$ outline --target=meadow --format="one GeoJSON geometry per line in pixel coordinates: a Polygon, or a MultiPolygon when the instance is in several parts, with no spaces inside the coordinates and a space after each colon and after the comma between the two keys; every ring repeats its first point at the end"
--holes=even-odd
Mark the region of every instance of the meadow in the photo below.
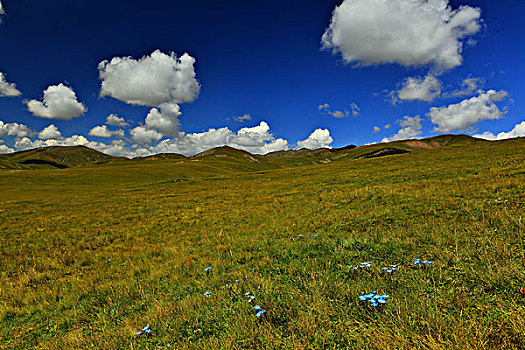
{"type": "Polygon", "coordinates": [[[0,170],[0,349],[472,349],[525,349],[525,296],[519,291],[525,287],[525,138],[498,142],[483,142],[415,151],[410,153],[370,159],[343,159],[329,163],[279,168],[213,158],[183,162],[167,159],[45,170],[0,170]],[[373,291],[390,296],[385,305],[374,308],[358,298],[373,291]],[[415,258],[434,262],[426,268],[413,263],[415,258]],[[381,267],[400,265],[400,269],[386,274],[381,267]],[[268,311],[257,318],[254,304],[268,311]],[[370,269],[349,268],[370,261],[370,269]],[[152,333],[135,335],[148,324],[152,333]],[[245,294],[249,291],[255,298],[251,303],[245,294]]]}

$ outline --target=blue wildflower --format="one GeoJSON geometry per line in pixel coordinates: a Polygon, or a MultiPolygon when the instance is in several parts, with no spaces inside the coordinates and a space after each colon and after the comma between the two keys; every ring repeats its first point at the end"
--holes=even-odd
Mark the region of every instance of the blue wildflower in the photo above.
{"type": "Polygon", "coordinates": [[[297,237],[302,238],[303,238],[303,235],[301,234],[297,237]]]}
{"type": "Polygon", "coordinates": [[[252,308],[257,311],[261,310],[261,307],[258,305],[256,305],[252,308]]]}
{"type": "Polygon", "coordinates": [[[207,273],[209,273],[211,271],[212,267],[213,266],[211,266],[206,268],[203,270],[207,273]]]}
{"type": "Polygon", "coordinates": [[[206,291],[204,294],[204,296],[210,296],[211,294],[211,292],[210,291],[206,291]]]}
{"type": "Polygon", "coordinates": [[[266,313],[266,310],[264,309],[262,310],[258,312],[257,312],[255,316],[258,318],[259,318],[264,314],[266,313]]]}
{"type": "Polygon", "coordinates": [[[292,236],[290,239],[291,241],[295,241],[295,240],[292,236]]]}
{"type": "Polygon", "coordinates": [[[149,324],[146,326],[140,331],[136,333],[136,336],[140,336],[140,335],[144,334],[144,333],[149,335],[151,332],[151,330],[149,324]]]}
{"type": "Polygon", "coordinates": [[[251,292],[247,292],[243,295],[248,296],[252,295],[251,294],[251,292]]]}

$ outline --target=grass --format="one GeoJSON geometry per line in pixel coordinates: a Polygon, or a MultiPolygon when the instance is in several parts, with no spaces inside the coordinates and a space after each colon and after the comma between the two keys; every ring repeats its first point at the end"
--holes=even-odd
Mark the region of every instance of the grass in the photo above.
{"type": "Polygon", "coordinates": [[[281,169],[256,168],[256,164],[209,159],[193,162],[158,160],[58,170],[0,171],[0,349],[168,349],[388,349],[411,348],[434,349],[519,349],[525,347],[525,297],[518,291],[525,286],[525,162],[524,138],[496,143],[474,143],[468,146],[423,150],[397,156],[363,160],[343,160],[327,164],[281,169]],[[391,297],[381,310],[373,310],[357,298],[374,290],[391,297]],[[255,302],[269,311],[258,320],[243,294],[249,291],[256,296],[255,302]],[[435,262],[431,268],[415,268],[411,262],[418,257],[435,262]],[[368,261],[373,263],[370,271],[352,271],[347,267],[368,261]],[[401,270],[387,276],[379,270],[390,264],[402,265],[401,270]],[[152,337],[134,337],[147,323],[151,325],[152,337]],[[213,265],[209,275],[203,270],[213,265]]]}

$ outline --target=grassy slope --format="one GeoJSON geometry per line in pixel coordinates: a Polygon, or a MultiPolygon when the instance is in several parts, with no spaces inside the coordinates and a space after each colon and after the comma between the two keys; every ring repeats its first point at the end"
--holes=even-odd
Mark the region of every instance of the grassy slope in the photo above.
{"type": "Polygon", "coordinates": [[[525,286],[525,235],[522,218],[525,205],[525,138],[495,143],[469,142],[469,146],[429,149],[402,155],[364,160],[343,159],[329,164],[261,171],[261,164],[223,157],[185,161],[125,162],[119,165],[39,171],[0,171],[0,348],[187,349],[251,348],[286,349],[323,348],[450,348],[525,348],[525,299],[517,290],[525,286]],[[382,311],[372,311],[357,299],[360,293],[374,290],[392,296],[382,311]],[[269,310],[266,316],[257,321],[243,295],[246,290],[255,294],[257,303],[269,310]],[[435,266],[427,270],[412,269],[409,262],[417,257],[435,261],[435,266]],[[371,272],[350,273],[347,265],[372,261],[374,266],[371,272]],[[378,269],[389,264],[402,264],[404,268],[392,277],[382,276],[378,269]],[[134,333],[149,322],[154,332],[151,338],[133,338],[134,333]],[[290,236],[317,234],[319,238],[290,242],[290,236]],[[224,283],[241,280],[230,292],[225,289],[224,283]],[[215,266],[208,277],[202,270],[209,265],[215,266]],[[213,293],[209,299],[202,295],[207,289],[213,293]]]}

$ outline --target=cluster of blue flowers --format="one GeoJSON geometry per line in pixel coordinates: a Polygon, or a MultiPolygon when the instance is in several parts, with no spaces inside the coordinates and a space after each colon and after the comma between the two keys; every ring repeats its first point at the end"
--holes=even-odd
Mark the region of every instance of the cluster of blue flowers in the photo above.
{"type": "Polygon", "coordinates": [[[367,269],[370,269],[372,265],[370,262],[364,262],[359,265],[360,266],[355,266],[351,265],[348,267],[352,270],[367,269]]]}
{"type": "Polygon", "coordinates": [[[142,335],[143,334],[147,335],[145,336],[150,336],[151,334],[151,330],[149,324],[148,325],[141,329],[141,331],[137,332],[136,335],[137,337],[142,335]]]}
{"type": "MultiPolygon", "coordinates": [[[[256,311],[255,317],[259,318],[267,312],[267,310],[262,308],[260,305],[255,305],[253,308],[255,312],[256,311]]],[[[251,292],[247,292],[246,291],[245,296],[248,297],[248,302],[253,302],[251,301],[255,300],[255,296],[253,296],[251,292]]]]}
{"type": "Polygon", "coordinates": [[[400,269],[400,266],[396,265],[391,265],[388,267],[383,267],[381,270],[386,273],[393,273],[395,271],[400,269]]]}
{"type": "MultiPolygon", "coordinates": [[[[313,238],[317,238],[317,235],[310,235],[312,236],[307,236],[308,239],[313,238]]],[[[304,238],[304,237],[301,233],[299,236],[298,234],[298,239],[300,239],[304,238]]],[[[291,241],[295,241],[296,239],[293,237],[290,238],[291,241]]]]}
{"type": "Polygon", "coordinates": [[[373,291],[369,294],[358,296],[361,301],[370,303],[370,307],[376,308],[385,304],[386,304],[387,300],[390,297],[387,295],[378,295],[376,291],[373,291]]]}
{"type": "Polygon", "coordinates": [[[429,266],[433,265],[433,263],[432,261],[428,261],[420,259],[417,259],[413,261],[414,264],[420,266],[429,266]]]}

